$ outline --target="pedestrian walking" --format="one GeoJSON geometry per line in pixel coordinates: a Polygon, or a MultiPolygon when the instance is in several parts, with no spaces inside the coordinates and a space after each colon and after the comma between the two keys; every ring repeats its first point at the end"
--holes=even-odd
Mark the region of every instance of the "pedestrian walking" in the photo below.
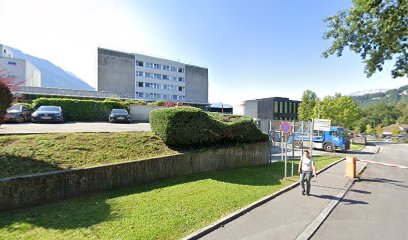
{"type": "Polygon", "coordinates": [[[302,195],[306,195],[308,196],[310,195],[311,183],[311,179],[313,176],[317,178],[315,164],[314,166],[314,161],[310,154],[309,150],[305,150],[302,157],[299,165],[298,174],[300,174],[300,182],[302,189],[302,195]],[[306,189],[305,186],[305,181],[306,183],[306,189]]]}

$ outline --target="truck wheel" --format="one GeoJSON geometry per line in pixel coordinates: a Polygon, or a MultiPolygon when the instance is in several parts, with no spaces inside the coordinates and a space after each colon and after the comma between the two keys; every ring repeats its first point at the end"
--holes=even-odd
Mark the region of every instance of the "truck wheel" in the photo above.
{"type": "Polygon", "coordinates": [[[324,150],[328,152],[333,152],[333,144],[330,143],[326,143],[324,146],[324,150]]]}

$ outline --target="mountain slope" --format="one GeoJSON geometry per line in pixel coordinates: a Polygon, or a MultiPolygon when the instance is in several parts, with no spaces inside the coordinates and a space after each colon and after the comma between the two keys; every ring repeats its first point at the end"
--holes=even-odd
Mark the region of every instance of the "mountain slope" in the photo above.
{"type": "Polygon", "coordinates": [[[13,52],[14,58],[18,58],[25,59],[29,61],[41,71],[42,77],[42,87],[63,88],[69,89],[86,90],[94,90],[94,88],[87,84],[87,83],[70,72],[68,72],[57,66],[47,60],[39,58],[26,54],[19,50],[11,47],[7,47],[13,52]]]}
{"type": "Polygon", "coordinates": [[[397,89],[392,89],[385,92],[380,92],[369,94],[362,95],[358,96],[352,96],[353,100],[361,107],[366,107],[371,105],[375,103],[382,102],[388,104],[395,104],[401,101],[408,103],[408,84],[397,89]]]}

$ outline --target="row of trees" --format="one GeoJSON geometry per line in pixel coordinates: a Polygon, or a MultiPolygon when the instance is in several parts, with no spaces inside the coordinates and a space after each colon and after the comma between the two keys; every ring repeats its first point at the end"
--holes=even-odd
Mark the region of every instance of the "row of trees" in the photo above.
{"type": "Polygon", "coordinates": [[[316,93],[310,90],[305,90],[302,97],[302,102],[299,107],[299,120],[306,121],[314,119],[330,119],[333,124],[343,126],[356,132],[365,132],[371,134],[382,134],[382,127],[395,123],[402,124],[408,124],[408,104],[404,102],[400,102],[394,105],[379,102],[371,105],[365,108],[360,108],[353,100],[350,96],[342,96],[341,94],[337,94],[323,98],[322,100],[317,97],[316,93]]]}
{"type": "Polygon", "coordinates": [[[300,104],[298,113],[299,115],[299,120],[308,121],[314,119],[330,119],[332,122],[332,124],[339,125],[346,127],[350,129],[354,127],[355,123],[361,118],[362,112],[361,108],[354,102],[350,96],[343,96],[338,93],[333,96],[328,96],[322,99],[322,100],[317,97],[316,93],[310,90],[306,90],[302,97],[302,103],[300,104]]]}

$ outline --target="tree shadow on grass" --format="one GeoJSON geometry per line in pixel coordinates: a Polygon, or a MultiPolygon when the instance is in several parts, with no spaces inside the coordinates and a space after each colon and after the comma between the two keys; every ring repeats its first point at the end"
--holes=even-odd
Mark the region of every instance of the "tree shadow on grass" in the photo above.
{"type": "Polygon", "coordinates": [[[0,178],[3,178],[16,176],[27,175],[37,173],[47,172],[59,170],[62,170],[62,168],[55,164],[48,162],[43,161],[30,157],[24,157],[15,155],[0,153],[0,178]]]}
{"type": "Polygon", "coordinates": [[[48,229],[55,229],[64,230],[89,227],[99,223],[114,220],[117,216],[111,212],[111,206],[108,200],[129,195],[142,193],[186,183],[210,179],[218,181],[241,185],[264,186],[271,186],[281,184],[281,180],[283,172],[283,163],[275,163],[261,166],[231,169],[226,170],[200,173],[188,176],[178,177],[163,180],[147,184],[90,194],[82,197],[33,207],[10,211],[0,211],[0,228],[7,228],[11,231],[16,230],[15,226],[26,223],[41,227],[48,229]]]}

